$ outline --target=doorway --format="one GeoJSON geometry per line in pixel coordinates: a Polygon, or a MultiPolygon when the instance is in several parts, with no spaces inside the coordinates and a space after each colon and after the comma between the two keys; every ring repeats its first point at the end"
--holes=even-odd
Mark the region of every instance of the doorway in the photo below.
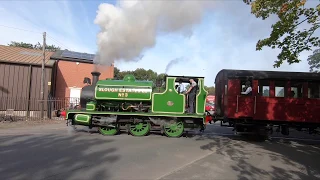
{"type": "Polygon", "coordinates": [[[69,107],[72,109],[77,107],[75,106],[79,106],[80,102],[80,100],[81,88],[70,88],[70,94],[69,98],[70,96],[69,107]]]}

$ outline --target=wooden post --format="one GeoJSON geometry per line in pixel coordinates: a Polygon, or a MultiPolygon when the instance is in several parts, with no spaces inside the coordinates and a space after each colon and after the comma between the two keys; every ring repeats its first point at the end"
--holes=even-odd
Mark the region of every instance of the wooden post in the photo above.
{"type": "Polygon", "coordinates": [[[43,35],[43,48],[42,46],[43,54],[42,66],[41,77],[41,105],[40,103],[41,107],[41,118],[45,119],[44,118],[44,96],[45,82],[44,75],[45,71],[44,73],[45,67],[44,69],[45,65],[45,54],[46,38],[46,32],[44,32],[43,35]]]}

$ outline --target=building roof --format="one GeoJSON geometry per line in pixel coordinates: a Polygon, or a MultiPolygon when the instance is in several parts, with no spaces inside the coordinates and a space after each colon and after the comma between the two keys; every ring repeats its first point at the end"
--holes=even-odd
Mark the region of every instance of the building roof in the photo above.
{"type": "MultiPolygon", "coordinates": [[[[26,48],[1,45],[0,46],[0,62],[14,63],[16,64],[35,65],[40,65],[42,64],[43,56],[42,50],[38,50],[26,48]]],[[[48,66],[52,66],[55,62],[49,58],[55,53],[53,52],[46,51],[45,54],[45,65],[48,66]]]]}
{"type": "Polygon", "coordinates": [[[83,53],[77,52],[66,50],[57,50],[51,57],[51,59],[59,60],[74,61],[78,62],[93,63],[93,60],[95,56],[94,54],[83,53]]]}
{"type": "MultiPolygon", "coordinates": [[[[96,55],[95,54],[83,53],[73,51],[65,50],[57,50],[51,57],[51,59],[56,60],[61,60],[77,62],[92,63],[90,64],[94,63],[94,59],[96,55]]],[[[114,66],[114,63],[111,63],[110,66],[114,66]]]]}

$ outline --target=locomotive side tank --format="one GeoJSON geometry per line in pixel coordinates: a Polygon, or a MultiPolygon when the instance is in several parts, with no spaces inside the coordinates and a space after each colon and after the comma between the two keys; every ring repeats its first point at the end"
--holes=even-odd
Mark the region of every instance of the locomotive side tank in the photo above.
{"type": "Polygon", "coordinates": [[[101,80],[97,82],[95,89],[95,99],[100,100],[115,100],[136,101],[151,101],[151,98],[153,82],[151,81],[136,81],[134,76],[130,75],[126,75],[123,80],[101,80]]]}

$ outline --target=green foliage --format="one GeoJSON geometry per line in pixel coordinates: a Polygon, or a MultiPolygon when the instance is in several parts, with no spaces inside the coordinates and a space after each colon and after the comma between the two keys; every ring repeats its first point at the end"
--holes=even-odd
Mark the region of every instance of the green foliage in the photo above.
{"type": "Polygon", "coordinates": [[[318,49],[314,51],[312,55],[309,56],[307,60],[309,65],[310,65],[310,72],[315,72],[320,73],[320,49],[318,49]]]}
{"type": "MultiPolygon", "coordinates": [[[[208,91],[208,95],[215,95],[215,87],[213,86],[209,87],[207,86],[203,87],[207,90],[205,91],[208,91]]],[[[189,89],[190,85],[189,83],[186,87],[187,91],[189,89]]]]}
{"type": "Polygon", "coordinates": [[[132,71],[121,71],[117,68],[115,66],[114,71],[114,79],[122,80],[123,79],[125,75],[129,74],[133,74],[135,76],[136,80],[144,80],[153,81],[155,85],[156,83],[156,81],[159,80],[164,80],[164,78],[166,74],[158,74],[150,69],[148,70],[146,70],[142,68],[137,68],[136,70],[132,71]]]}
{"type": "MultiPolygon", "coordinates": [[[[34,45],[30,43],[19,42],[11,41],[10,45],[9,43],[8,46],[21,47],[25,48],[34,49],[42,50],[42,46],[43,48],[42,43],[41,45],[38,41],[38,43],[34,45]]],[[[60,47],[56,47],[55,45],[46,45],[46,46],[45,50],[48,51],[55,51],[60,50],[60,47]]]]}
{"type": "Polygon", "coordinates": [[[268,47],[281,49],[280,53],[277,61],[275,61],[274,67],[280,67],[283,62],[286,61],[290,64],[294,63],[298,63],[302,60],[299,59],[299,54],[304,51],[308,51],[312,50],[312,47],[318,47],[320,44],[320,40],[318,36],[314,36],[314,32],[319,28],[319,22],[320,4],[313,8],[305,8],[304,5],[306,2],[306,0],[242,0],[247,4],[251,5],[251,13],[255,15],[258,18],[264,20],[270,17],[270,15],[277,15],[279,19],[276,23],[272,25],[272,29],[270,37],[263,39],[258,41],[256,45],[256,50],[262,50],[262,48],[266,46],[268,47]],[[309,28],[301,30],[297,30],[303,23],[308,23],[309,28]]]}
{"type": "Polygon", "coordinates": [[[215,95],[215,87],[214,86],[210,87],[205,86],[206,91],[208,91],[208,95],[215,95]]]}
{"type": "MultiPolygon", "coordinates": [[[[136,70],[132,71],[121,71],[116,67],[114,67],[114,79],[122,80],[124,76],[128,74],[132,74],[135,76],[136,80],[146,80],[153,81],[154,83],[154,91],[161,92],[165,91],[164,86],[165,86],[164,81],[164,77],[167,75],[164,73],[158,74],[150,69],[148,70],[146,70],[142,68],[137,68],[136,70]],[[157,82],[157,80],[163,81],[161,82],[162,86],[158,88],[158,87],[155,86],[157,82]]],[[[213,95],[215,94],[215,87],[209,87],[205,86],[205,88],[208,92],[208,94],[213,95]]],[[[187,90],[189,87],[189,83],[186,87],[187,90]]]]}

